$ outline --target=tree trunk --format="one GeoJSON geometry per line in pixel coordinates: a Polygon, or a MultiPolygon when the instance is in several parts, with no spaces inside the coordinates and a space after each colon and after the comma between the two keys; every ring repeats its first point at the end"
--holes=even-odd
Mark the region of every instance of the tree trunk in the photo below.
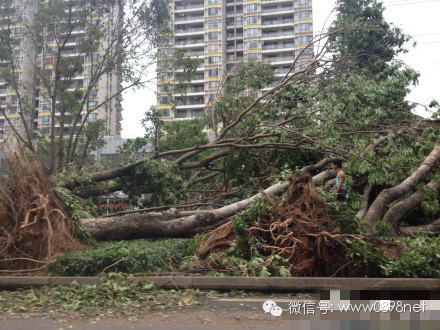
{"type": "Polygon", "coordinates": [[[118,191],[122,190],[124,184],[120,183],[107,187],[86,189],[81,191],[75,192],[73,192],[74,195],[80,197],[84,199],[91,197],[101,196],[104,195],[112,193],[118,191]]]}
{"type": "Polygon", "coordinates": [[[215,224],[220,221],[233,215],[244,209],[253,202],[262,198],[264,194],[273,195],[278,194],[286,190],[290,182],[280,182],[263,191],[265,193],[259,193],[247,199],[238,202],[212,211],[185,217],[178,218],[166,212],[162,213],[131,214],[129,215],[104,218],[90,219],[85,219],[81,221],[83,225],[91,235],[94,238],[98,240],[122,240],[157,237],[179,237],[186,236],[188,232],[215,224]]]}
{"type": "MultiPolygon", "coordinates": [[[[420,204],[423,200],[423,190],[418,190],[410,196],[389,209],[385,214],[383,220],[387,221],[393,226],[396,231],[398,231],[399,224],[400,220],[403,216],[405,214],[420,204]]],[[[435,190],[440,190],[440,183],[432,181],[425,186],[429,187],[435,190]]]]}
{"type": "Polygon", "coordinates": [[[405,236],[415,236],[418,232],[423,231],[427,231],[436,234],[440,233],[440,219],[438,219],[430,224],[422,226],[403,227],[401,228],[400,229],[401,234],[405,236]]]}
{"type": "Polygon", "coordinates": [[[381,220],[384,215],[386,207],[392,202],[414,189],[414,188],[429,172],[438,160],[440,157],[440,142],[437,142],[434,148],[424,161],[414,173],[398,185],[390,189],[383,190],[371,205],[366,215],[367,222],[371,224],[380,220],[381,220]]]}
{"type": "Polygon", "coordinates": [[[318,182],[322,181],[324,182],[330,179],[332,179],[336,177],[336,172],[335,172],[332,170],[326,170],[314,176],[313,179],[314,182],[318,182]]]}
{"type": "Polygon", "coordinates": [[[369,205],[369,201],[370,195],[373,189],[374,185],[369,183],[368,183],[364,190],[363,199],[363,203],[361,206],[361,207],[356,215],[356,218],[360,220],[364,218],[367,213],[369,205]]]}

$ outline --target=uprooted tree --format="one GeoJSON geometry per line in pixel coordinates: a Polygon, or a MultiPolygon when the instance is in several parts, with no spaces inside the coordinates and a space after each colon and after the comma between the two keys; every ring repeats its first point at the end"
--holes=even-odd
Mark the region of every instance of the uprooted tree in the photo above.
{"type": "MultiPolygon", "coordinates": [[[[418,73],[396,59],[408,37],[385,22],[382,5],[374,1],[341,1],[338,6],[338,16],[328,33],[316,36],[292,64],[290,69],[274,88],[264,89],[266,83],[272,79],[270,66],[262,63],[239,65],[225,75],[216,100],[210,107],[202,124],[186,123],[187,131],[162,123],[157,116],[153,126],[145,137],[129,143],[123,148],[127,154],[136,155],[122,166],[89,173],[85,170],[74,175],[66,170],[52,175],[53,181],[76,196],[89,197],[121,190],[142,201],[147,208],[143,211],[81,220],[81,224],[91,236],[99,240],[116,240],[155,237],[174,237],[189,236],[209,228],[215,228],[259,199],[282,193],[288,189],[287,175],[309,172],[318,185],[330,186],[335,175],[326,166],[335,158],[344,158],[350,197],[347,205],[357,212],[357,217],[373,224],[383,219],[392,225],[396,234],[411,235],[420,230],[438,231],[439,203],[438,199],[440,146],[439,142],[438,105],[433,102],[427,109],[432,112],[432,118],[423,118],[413,113],[417,105],[405,100],[411,86],[417,83],[418,73]],[[200,133],[205,126],[214,131],[215,140],[191,142],[191,131],[200,133]],[[315,57],[304,65],[298,61],[307,49],[315,49],[315,57]],[[138,153],[147,143],[155,146],[153,154],[139,158],[138,153]],[[260,91],[259,97],[242,96],[247,90],[260,91]],[[172,209],[162,212],[148,212],[167,208],[172,203],[178,210],[172,209]],[[173,140],[173,132],[179,132],[184,138],[173,140]],[[171,134],[160,135],[168,130],[171,134]]],[[[263,220],[253,229],[252,236],[271,231],[273,235],[287,235],[282,226],[290,226],[289,213],[295,214],[295,203],[309,203],[300,199],[291,199],[291,208],[277,208],[276,229],[263,220]]],[[[334,234],[328,237],[319,233],[330,230],[324,222],[310,229],[315,242],[336,239],[334,234]]],[[[289,244],[277,245],[281,254],[291,251],[295,235],[289,244]]],[[[301,221],[307,221],[303,214],[296,214],[292,223],[297,227],[301,221]]],[[[39,208],[44,201],[35,196],[30,207],[39,208]]],[[[320,258],[309,262],[310,274],[315,274],[313,266],[320,258]]],[[[313,191],[307,190],[314,202],[321,203],[313,191]]],[[[293,263],[297,265],[311,259],[306,258],[293,263]]],[[[288,196],[296,193],[291,185],[288,196]]]]}

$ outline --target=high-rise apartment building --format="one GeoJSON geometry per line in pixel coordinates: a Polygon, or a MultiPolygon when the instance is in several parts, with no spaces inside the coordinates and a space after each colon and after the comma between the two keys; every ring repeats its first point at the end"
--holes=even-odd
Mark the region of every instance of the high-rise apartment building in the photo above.
{"type": "MultiPolygon", "coordinates": [[[[15,88],[8,79],[0,78],[0,105],[9,120],[0,112],[0,139],[14,137],[12,125],[19,132],[23,133],[23,119],[18,113],[19,107],[26,107],[24,118],[27,125],[31,131],[37,130],[43,135],[49,135],[51,124],[52,101],[43,82],[42,74],[37,74],[39,69],[48,79],[50,84],[55,74],[55,64],[57,60],[56,49],[61,41],[52,39],[50,32],[43,36],[44,42],[38,45],[30,39],[25,25],[33,22],[39,9],[43,6],[47,6],[50,0],[14,0],[12,5],[14,9],[12,27],[1,26],[7,21],[6,16],[0,17],[0,31],[7,29],[12,32],[14,61],[14,69],[22,99],[27,103],[20,105],[15,88]]],[[[94,121],[101,118],[105,123],[105,135],[111,136],[120,135],[122,115],[121,96],[113,97],[122,89],[121,80],[121,75],[114,71],[103,74],[96,84],[90,85],[100,52],[106,52],[113,36],[109,34],[103,38],[95,54],[85,56],[81,49],[80,41],[87,33],[86,28],[82,26],[76,26],[70,33],[67,41],[63,46],[61,57],[80,64],[81,69],[76,71],[72,77],[62,78],[69,81],[66,91],[86,90],[89,86],[93,86],[84,105],[81,120],[94,121]],[[93,111],[86,117],[87,111],[103,104],[93,111]]],[[[96,17],[111,31],[115,31],[122,16],[122,0],[109,8],[105,17],[96,17]]],[[[63,134],[68,136],[71,125],[66,119],[62,133],[60,130],[60,114],[57,109],[55,120],[56,135],[63,134]]],[[[12,68],[11,61],[0,59],[0,70],[12,68]]],[[[73,12],[77,3],[73,0],[73,12]]],[[[95,18],[90,16],[91,21],[95,18]]],[[[68,111],[65,116],[69,116],[68,111]]]]}
{"type": "MultiPolygon", "coordinates": [[[[174,34],[170,44],[159,48],[158,65],[158,107],[161,111],[163,120],[169,120],[196,117],[203,113],[207,104],[214,99],[223,75],[233,66],[238,63],[250,61],[260,61],[268,63],[273,67],[276,79],[281,79],[289,70],[295,58],[300,55],[297,66],[301,67],[313,57],[313,49],[306,47],[313,37],[313,23],[312,0],[170,0],[171,19],[170,26],[174,34]],[[170,103],[170,86],[182,72],[167,72],[164,56],[173,49],[183,49],[185,55],[200,58],[201,62],[185,93],[171,95],[174,100],[170,103]]],[[[276,85],[276,81],[269,87],[276,85]]]]}

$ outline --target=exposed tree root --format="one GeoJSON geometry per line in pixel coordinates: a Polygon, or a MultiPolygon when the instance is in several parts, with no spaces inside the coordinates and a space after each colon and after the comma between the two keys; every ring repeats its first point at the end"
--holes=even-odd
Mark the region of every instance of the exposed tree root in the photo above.
{"type": "MultiPolygon", "coordinates": [[[[328,215],[325,201],[316,193],[312,177],[307,173],[303,173],[290,178],[290,185],[283,203],[276,203],[267,196],[272,205],[270,209],[272,216],[262,219],[257,219],[247,231],[249,235],[256,235],[265,240],[261,252],[265,254],[279,254],[289,261],[291,276],[331,276],[335,274],[348,276],[353,274],[348,267],[343,267],[350,262],[346,255],[345,247],[340,239],[343,235],[335,232],[333,223],[328,215]]],[[[233,242],[232,221],[202,237],[198,255],[203,258],[210,254],[224,250],[233,242]]]]}
{"type": "Polygon", "coordinates": [[[10,275],[15,272],[22,275],[35,273],[41,271],[45,263],[49,262],[54,256],[62,252],[69,252],[81,246],[74,233],[74,225],[64,210],[62,203],[56,195],[49,180],[38,161],[33,161],[32,164],[26,159],[17,153],[12,153],[6,159],[9,170],[7,176],[0,179],[0,275],[10,275]]]}

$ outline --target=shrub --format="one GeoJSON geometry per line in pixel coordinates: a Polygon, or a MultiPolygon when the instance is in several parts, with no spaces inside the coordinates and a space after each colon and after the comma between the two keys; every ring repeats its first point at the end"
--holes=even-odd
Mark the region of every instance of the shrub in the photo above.
{"type": "Polygon", "coordinates": [[[174,271],[180,264],[181,260],[185,257],[194,253],[194,244],[193,240],[187,239],[170,239],[166,240],[142,240],[94,243],[90,246],[84,249],[68,254],[59,256],[55,261],[48,266],[48,274],[55,276],[93,276],[105,272],[143,273],[162,272],[167,272],[174,271]]]}

